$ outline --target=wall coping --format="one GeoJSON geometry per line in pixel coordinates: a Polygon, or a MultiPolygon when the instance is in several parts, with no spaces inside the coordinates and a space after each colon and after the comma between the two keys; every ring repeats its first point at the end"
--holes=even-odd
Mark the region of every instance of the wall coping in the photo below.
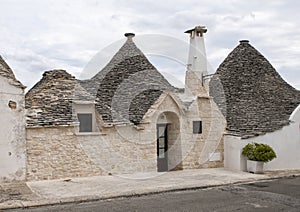
{"type": "Polygon", "coordinates": [[[75,135],[78,136],[93,136],[106,135],[106,133],[94,132],[76,132],[75,135]]]}

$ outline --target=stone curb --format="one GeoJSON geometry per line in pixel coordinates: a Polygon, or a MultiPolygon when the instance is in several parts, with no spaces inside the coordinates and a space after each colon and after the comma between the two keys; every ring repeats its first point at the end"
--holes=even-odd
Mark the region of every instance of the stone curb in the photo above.
{"type": "Polygon", "coordinates": [[[232,182],[218,183],[211,184],[199,186],[195,185],[187,186],[169,187],[165,187],[142,190],[135,192],[123,192],[125,193],[120,192],[107,195],[92,195],[73,197],[66,198],[60,199],[47,199],[27,201],[16,200],[16,201],[0,203],[0,210],[4,210],[22,208],[26,208],[46,206],[50,206],[62,204],[91,202],[95,201],[111,199],[126,198],[134,197],[143,196],[162,193],[193,190],[209,188],[231,185],[240,184],[246,184],[250,183],[267,181],[272,180],[279,179],[283,178],[296,177],[300,176],[300,172],[295,173],[284,174],[274,175],[261,175],[265,177],[258,179],[250,179],[237,180],[232,182]]]}

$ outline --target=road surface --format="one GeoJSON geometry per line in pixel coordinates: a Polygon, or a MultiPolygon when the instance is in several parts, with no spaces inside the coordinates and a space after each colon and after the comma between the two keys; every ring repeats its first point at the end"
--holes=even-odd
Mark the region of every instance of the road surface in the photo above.
{"type": "Polygon", "coordinates": [[[32,212],[63,211],[85,212],[96,211],[141,211],[145,212],[152,211],[189,211],[245,211],[295,211],[300,212],[300,177],[292,177],[290,178],[285,178],[269,181],[246,184],[233,185],[202,189],[182,191],[170,192],[127,198],[121,198],[82,203],[77,203],[61,205],[34,208],[11,210],[9,211],[21,212],[34,211],[32,212]]]}

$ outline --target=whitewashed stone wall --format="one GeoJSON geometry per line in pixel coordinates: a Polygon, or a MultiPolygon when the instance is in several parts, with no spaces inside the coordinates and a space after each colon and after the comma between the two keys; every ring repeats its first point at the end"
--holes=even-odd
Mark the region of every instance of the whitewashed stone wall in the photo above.
{"type": "Polygon", "coordinates": [[[25,180],[25,166],[26,162],[25,137],[25,124],[24,101],[24,92],[22,88],[13,85],[12,80],[4,77],[0,76],[0,112],[1,110],[0,127],[0,182],[19,180],[25,180]],[[8,103],[11,101],[11,104],[8,103]]]}

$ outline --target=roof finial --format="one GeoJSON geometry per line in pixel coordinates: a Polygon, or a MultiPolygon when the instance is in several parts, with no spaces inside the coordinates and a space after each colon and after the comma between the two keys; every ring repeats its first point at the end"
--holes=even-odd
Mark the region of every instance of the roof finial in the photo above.
{"type": "Polygon", "coordinates": [[[125,33],[124,36],[128,38],[132,38],[136,35],[133,33],[125,33]]]}
{"type": "Polygon", "coordinates": [[[249,40],[241,40],[239,41],[241,44],[245,43],[249,43],[249,40]]]}

